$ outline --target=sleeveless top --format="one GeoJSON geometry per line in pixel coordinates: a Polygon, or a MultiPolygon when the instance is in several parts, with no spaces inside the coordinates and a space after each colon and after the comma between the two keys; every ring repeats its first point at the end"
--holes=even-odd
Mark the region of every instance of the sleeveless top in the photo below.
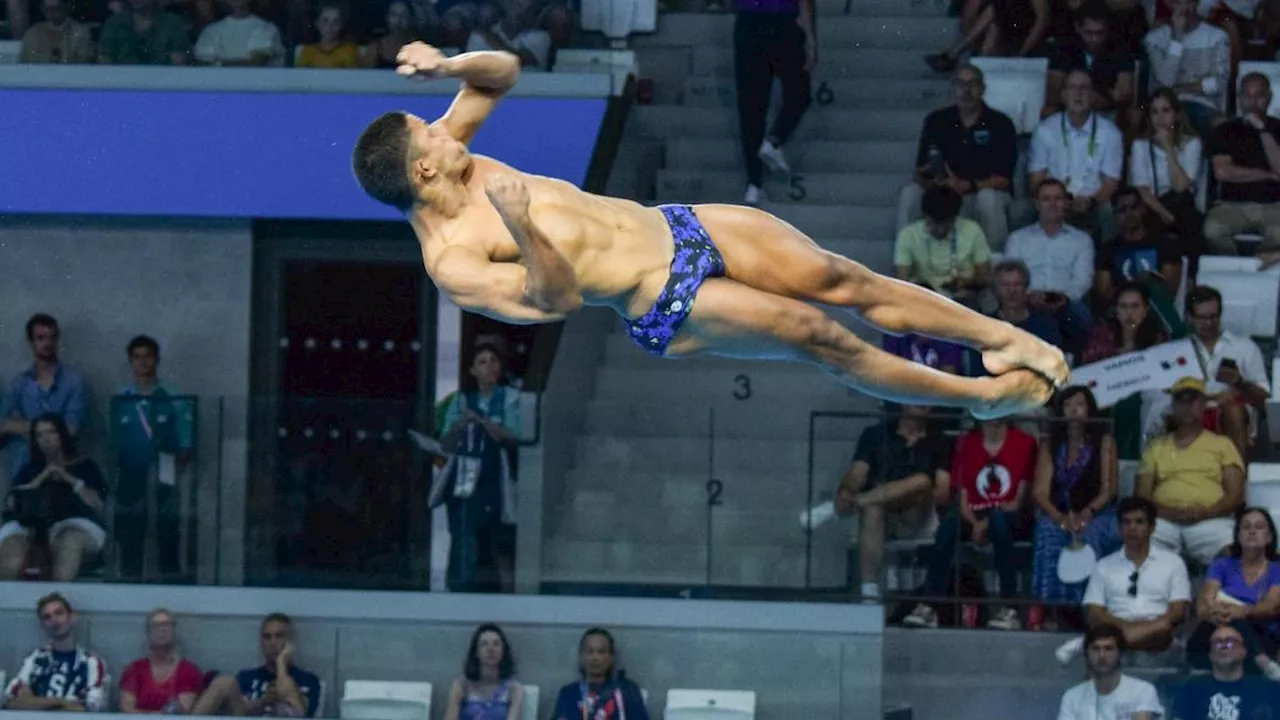
{"type": "Polygon", "coordinates": [[[499,684],[497,688],[487,698],[474,693],[470,682],[466,683],[467,694],[462,700],[459,716],[460,720],[506,720],[510,708],[511,680],[506,680],[499,684]]]}

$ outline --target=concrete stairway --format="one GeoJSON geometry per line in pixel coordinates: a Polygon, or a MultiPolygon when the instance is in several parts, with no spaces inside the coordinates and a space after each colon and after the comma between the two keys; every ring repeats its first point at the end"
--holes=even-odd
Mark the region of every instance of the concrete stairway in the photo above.
{"type": "MultiPolygon", "coordinates": [[[[671,362],[643,354],[618,327],[605,340],[604,361],[589,385],[593,387],[571,469],[559,491],[553,491],[544,529],[543,581],[791,587],[843,585],[848,525],[834,522],[808,538],[797,520],[800,512],[832,488],[851,457],[857,434],[870,418],[814,420],[815,445],[809,443],[812,410],[875,413],[879,403],[846,388],[814,369],[798,365],[701,358],[671,362]],[[807,490],[812,463],[815,498],[807,490]],[[709,493],[720,502],[709,508],[709,493]]],[[[769,177],[765,208],[807,233],[824,246],[882,271],[890,271],[897,190],[907,179],[923,114],[946,101],[947,84],[929,76],[920,55],[949,41],[956,26],[932,0],[853,0],[852,15],[844,15],[844,1],[819,0],[820,64],[813,86],[828,103],[815,102],[786,150],[796,177],[769,177]]],[[[740,202],[744,188],[732,76],[731,14],[664,14],[656,34],[634,40],[643,76],[654,79],[655,104],[634,108],[610,183],[610,193],[647,202],[740,202]]],[[[859,324],[859,334],[878,343],[876,335],[859,324]]]]}

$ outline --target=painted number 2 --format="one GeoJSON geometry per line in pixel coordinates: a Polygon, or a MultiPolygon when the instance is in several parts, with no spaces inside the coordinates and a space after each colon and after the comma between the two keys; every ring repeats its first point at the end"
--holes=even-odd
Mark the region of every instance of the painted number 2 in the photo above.
{"type": "Polygon", "coordinates": [[[707,502],[709,506],[718,506],[722,504],[721,496],[724,487],[722,481],[713,478],[706,483],[707,497],[707,502]]]}

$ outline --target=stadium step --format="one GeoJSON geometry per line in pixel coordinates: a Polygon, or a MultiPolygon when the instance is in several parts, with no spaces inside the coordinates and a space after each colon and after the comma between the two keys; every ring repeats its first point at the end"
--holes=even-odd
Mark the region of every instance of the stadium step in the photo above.
{"type": "MultiPolygon", "coordinates": [[[[788,160],[795,173],[862,173],[893,174],[909,172],[916,153],[917,142],[913,139],[890,142],[849,141],[810,141],[789,143],[785,150],[788,160]]],[[[743,167],[743,151],[736,133],[718,138],[670,138],[665,141],[664,168],[670,170],[713,171],[741,171],[743,167]]],[[[914,124],[918,126],[923,119],[922,115],[914,124]]]]}
{"type": "MultiPolygon", "coordinates": [[[[879,141],[916,142],[923,115],[920,111],[888,110],[844,110],[815,107],[808,112],[790,142],[796,145],[811,141],[879,141]]],[[[628,131],[637,137],[668,138],[736,138],[739,130],[738,113],[734,108],[714,108],[656,105],[643,105],[633,108],[628,120],[628,131]]]]}
{"type": "MultiPolygon", "coordinates": [[[[820,48],[820,63],[814,74],[815,84],[824,80],[866,78],[935,79],[939,76],[930,70],[923,60],[927,54],[943,50],[944,46],[913,49],[878,49],[820,48]]],[[[733,55],[731,50],[712,45],[695,45],[691,57],[691,75],[733,78],[733,55]]]]}
{"type": "MultiPolygon", "coordinates": [[[[951,43],[956,33],[956,20],[945,17],[915,17],[907,16],[876,18],[853,16],[836,16],[822,19],[817,24],[820,49],[854,47],[891,49],[942,48],[951,43]]],[[[732,49],[734,16],[726,13],[659,14],[657,32],[651,35],[638,35],[633,38],[633,47],[689,46],[704,45],[732,49]]]]}
{"type": "MultiPolygon", "coordinates": [[[[927,111],[946,104],[949,98],[949,86],[945,80],[860,79],[826,80],[813,84],[814,107],[823,109],[876,110],[906,110],[927,111]]],[[[666,96],[656,102],[683,104],[687,106],[737,108],[737,99],[734,79],[726,77],[691,76],[685,79],[682,93],[668,100],[666,96]]],[[[775,84],[771,107],[777,107],[781,96],[780,87],[775,84]]]]}
{"type": "MultiPolygon", "coordinates": [[[[887,174],[814,173],[797,172],[788,177],[771,174],[766,179],[764,190],[770,200],[781,203],[896,207],[900,187],[911,180],[907,173],[887,174]]],[[[741,203],[744,188],[743,172],[700,170],[662,170],[657,173],[656,202],[689,202],[691,198],[701,202],[716,202],[741,203]]]]}

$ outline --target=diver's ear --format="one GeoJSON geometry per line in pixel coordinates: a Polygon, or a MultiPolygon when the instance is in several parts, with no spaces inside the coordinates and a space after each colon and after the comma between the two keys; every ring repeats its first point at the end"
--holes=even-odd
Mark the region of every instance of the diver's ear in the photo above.
{"type": "Polygon", "coordinates": [[[424,155],[413,161],[411,165],[411,178],[418,184],[426,185],[436,178],[439,173],[438,169],[424,155]]]}

